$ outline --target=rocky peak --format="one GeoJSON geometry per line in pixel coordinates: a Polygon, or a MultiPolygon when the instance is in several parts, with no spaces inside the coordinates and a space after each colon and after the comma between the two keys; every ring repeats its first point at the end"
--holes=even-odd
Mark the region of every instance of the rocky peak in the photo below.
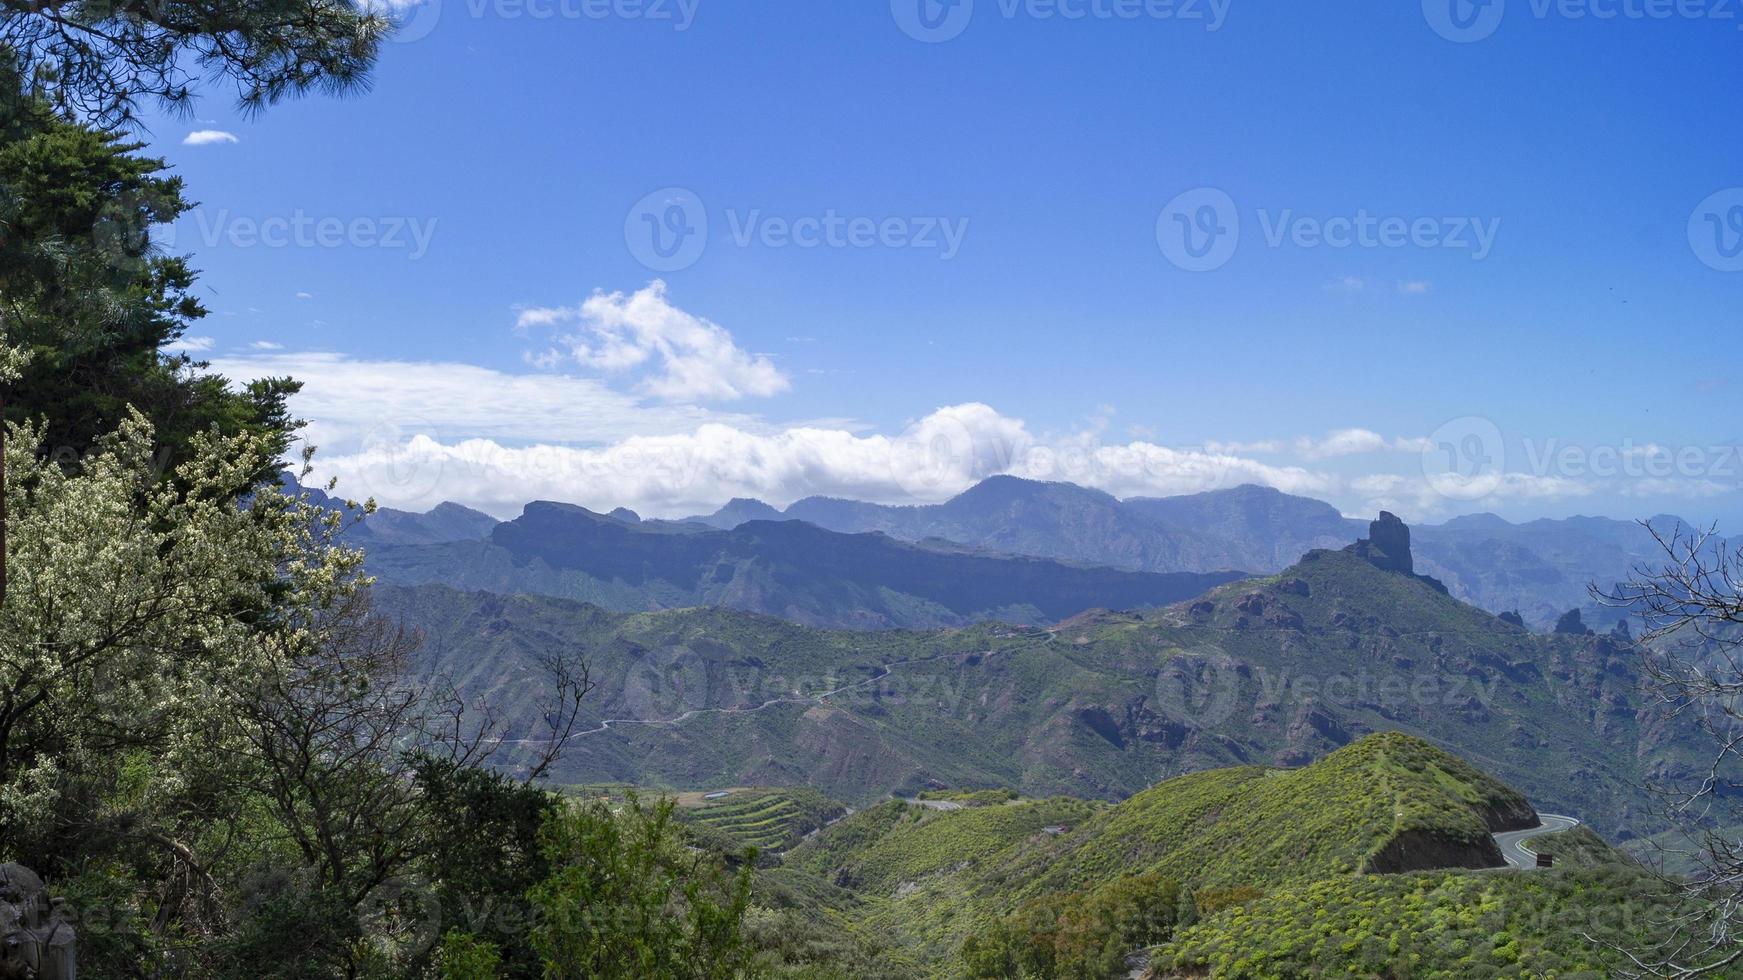
{"type": "Polygon", "coordinates": [[[1554,630],[1554,634],[1582,636],[1592,635],[1592,631],[1584,623],[1580,610],[1576,608],[1563,615],[1558,621],[1554,630]]]}
{"type": "Polygon", "coordinates": [[[1382,512],[1377,520],[1370,524],[1369,537],[1358,541],[1346,550],[1363,558],[1381,569],[1405,574],[1414,575],[1414,562],[1411,547],[1411,536],[1409,528],[1400,518],[1389,512],[1382,512]]]}

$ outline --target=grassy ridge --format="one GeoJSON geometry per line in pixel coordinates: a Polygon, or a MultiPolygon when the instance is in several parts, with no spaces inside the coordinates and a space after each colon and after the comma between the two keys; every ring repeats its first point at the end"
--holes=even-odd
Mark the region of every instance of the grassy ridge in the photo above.
{"type": "Polygon", "coordinates": [[[1289,880],[1416,866],[1497,866],[1503,863],[1490,831],[1534,824],[1531,808],[1520,795],[1449,754],[1408,736],[1390,733],[1367,737],[1302,770],[1246,767],[1200,773],[1169,780],[1114,807],[1060,842],[1037,866],[1013,868],[1013,880],[1030,879],[1035,887],[1072,888],[1122,873],[1156,873],[1198,886],[1267,885],[1289,880]]]}
{"type": "Polygon", "coordinates": [[[1368,737],[1301,771],[1246,767],[1180,776],[1115,806],[1071,799],[1025,800],[942,812],[894,801],[854,815],[807,841],[788,855],[788,866],[850,888],[866,902],[857,915],[865,928],[928,961],[949,959],[961,943],[1022,903],[1061,893],[1092,894],[1133,874],[1182,883],[1190,889],[1271,888],[1295,882],[1342,877],[1373,869],[1379,857],[1393,855],[1428,866],[1500,866],[1503,862],[1490,834],[1492,824],[1529,824],[1531,811],[1520,795],[1446,753],[1408,736],[1389,734],[1368,737]]]}
{"type": "Polygon", "coordinates": [[[1622,864],[1565,871],[1530,873],[1427,873],[1332,878],[1283,886],[1246,905],[1224,910],[1182,931],[1154,954],[1158,976],[1215,976],[1259,978],[1350,976],[1489,978],[1516,977],[1598,978],[1611,975],[1627,964],[1625,958],[1604,944],[1644,945],[1668,908],[1651,877],[1622,864]]]}

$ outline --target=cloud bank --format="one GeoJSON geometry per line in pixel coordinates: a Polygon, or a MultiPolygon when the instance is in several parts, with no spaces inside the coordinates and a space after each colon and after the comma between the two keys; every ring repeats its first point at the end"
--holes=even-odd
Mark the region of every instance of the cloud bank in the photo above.
{"type": "MultiPolygon", "coordinates": [[[[647,516],[673,517],[711,511],[733,497],[754,497],[780,507],[812,494],[907,505],[943,501],[994,475],[1076,483],[1121,497],[1178,495],[1255,484],[1330,501],[1352,516],[1390,509],[1410,520],[1435,519],[1522,502],[1579,500],[1603,493],[1704,499],[1736,491],[1741,454],[1708,451],[1692,471],[1619,465],[1681,455],[1654,444],[1627,449],[1606,469],[1601,446],[1577,469],[1557,446],[1525,447],[1523,472],[1503,466],[1509,448],[1499,428],[1486,419],[1455,419],[1432,437],[1388,435],[1355,426],[1320,435],[1191,446],[1166,445],[1141,426],[1125,441],[1109,436],[1113,408],[1104,406],[1080,430],[1048,433],[979,401],[946,406],[884,431],[847,419],[775,423],[754,412],[727,412],[714,405],[779,394],[792,383],[768,358],[745,351],[724,327],[672,305],[662,281],[635,292],[597,292],[575,307],[520,307],[515,327],[542,336],[549,347],[530,358],[542,370],[517,374],[456,362],[358,359],[337,353],[288,353],[263,340],[235,355],[212,358],[212,370],[238,381],[289,375],[305,383],[292,408],[311,423],[304,435],[318,448],[315,477],[339,479],[341,493],[413,511],[451,500],[507,519],[533,499],[572,502],[601,512],[625,505],[647,516]]],[[[180,350],[207,351],[212,338],[183,338],[180,350]]]]}

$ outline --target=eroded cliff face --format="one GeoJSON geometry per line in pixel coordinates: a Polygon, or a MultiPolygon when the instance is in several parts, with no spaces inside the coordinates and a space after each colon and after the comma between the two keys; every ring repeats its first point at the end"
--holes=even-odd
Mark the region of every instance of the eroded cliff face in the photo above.
{"type": "Polygon", "coordinates": [[[1493,838],[1485,835],[1479,838],[1459,839],[1428,831],[1412,830],[1399,833],[1367,859],[1362,869],[1363,873],[1395,873],[1453,868],[1493,868],[1505,866],[1506,862],[1493,838]]]}

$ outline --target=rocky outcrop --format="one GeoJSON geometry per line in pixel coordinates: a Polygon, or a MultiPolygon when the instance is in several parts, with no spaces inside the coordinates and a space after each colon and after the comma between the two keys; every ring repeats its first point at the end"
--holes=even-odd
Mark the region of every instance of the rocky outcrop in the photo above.
{"type": "Polygon", "coordinates": [[[1370,524],[1369,537],[1358,541],[1344,550],[1361,557],[1384,570],[1414,575],[1414,560],[1411,549],[1410,529],[1397,516],[1389,512],[1381,512],[1379,519],[1370,524]]]}
{"type": "Polygon", "coordinates": [[[1489,836],[1465,840],[1460,840],[1426,830],[1411,830],[1399,833],[1368,858],[1362,869],[1364,873],[1389,874],[1451,868],[1465,868],[1478,869],[1503,867],[1507,864],[1495,840],[1489,836]]]}
{"type": "Polygon", "coordinates": [[[1390,564],[1391,570],[1414,575],[1414,561],[1412,555],[1410,529],[1397,516],[1389,512],[1382,512],[1379,517],[1370,527],[1370,542],[1378,554],[1374,560],[1384,568],[1379,559],[1383,557],[1390,564]]]}
{"type": "Polygon", "coordinates": [[[1584,623],[1580,610],[1576,608],[1563,615],[1558,621],[1553,632],[1558,635],[1587,636],[1594,634],[1584,623]]]}
{"type": "Polygon", "coordinates": [[[74,930],[60,915],[61,900],[51,900],[41,879],[22,864],[0,864],[0,976],[20,976],[46,980],[76,980],[76,948],[74,930]]]}
{"type": "Polygon", "coordinates": [[[1365,560],[1383,570],[1413,577],[1447,595],[1448,588],[1440,580],[1424,575],[1416,575],[1409,527],[1397,516],[1389,512],[1382,512],[1377,520],[1370,524],[1369,537],[1358,541],[1344,550],[1365,560]]]}

